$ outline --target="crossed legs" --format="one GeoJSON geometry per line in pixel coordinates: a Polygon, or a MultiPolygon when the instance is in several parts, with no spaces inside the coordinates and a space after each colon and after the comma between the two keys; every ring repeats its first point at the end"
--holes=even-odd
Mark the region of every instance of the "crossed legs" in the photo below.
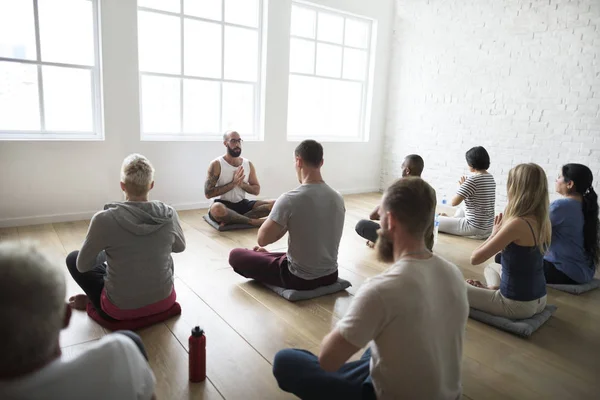
{"type": "Polygon", "coordinates": [[[209,214],[218,222],[223,225],[230,224],[246,224],[260,227],[264,222],[264,218],[269,215],[276,200],[267,200],[265,201],[256,201],[253,206],[252,209],[244,214],[241,214],[228,207],[222,203],[216,202],[212,204],[209,210],[209,214]]]}

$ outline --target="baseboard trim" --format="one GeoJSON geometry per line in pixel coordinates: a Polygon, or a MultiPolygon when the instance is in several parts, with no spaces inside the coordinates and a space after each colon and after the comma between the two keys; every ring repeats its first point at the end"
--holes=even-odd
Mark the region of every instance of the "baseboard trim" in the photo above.
{"type": "MultiPolygon", "coordinates": [[[[90,219],[98,210],[93,211],[81,212],[75,213],[59,214],[35,216],[21,217],[0,219],[0,228],[47,224],[65,222],[70,222],[90,219]]],[[[190,203],[170,204],[178,211],[208,208],[213,201],[206,201],[190,203]]],[[[381,190],[379,187],[361,188],[337,190],[343,195],[378,192],[381,190]]]]}

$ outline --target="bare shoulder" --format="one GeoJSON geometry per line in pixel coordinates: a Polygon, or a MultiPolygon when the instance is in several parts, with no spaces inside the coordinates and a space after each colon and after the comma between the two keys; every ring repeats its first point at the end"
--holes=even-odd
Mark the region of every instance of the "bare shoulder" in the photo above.
{"type": "Polygon", "coordinates": [[[214,175],[219,175],[221,171],[221,167],[220,163],[218,159],[214,159],[210,164],[208,170],[209,174],[214,175]]]}

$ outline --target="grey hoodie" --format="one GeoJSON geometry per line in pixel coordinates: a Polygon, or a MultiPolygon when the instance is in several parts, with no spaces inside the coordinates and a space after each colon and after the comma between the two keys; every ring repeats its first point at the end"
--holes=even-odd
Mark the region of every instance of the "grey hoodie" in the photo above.
{"type": "Polygon", "coordinates": [[[105,281],[106,294],[111,302],[121,309],[135,309],[155,303],[169,296],[173,288],[173,261],[170,253],[185,251],[185,239],[176,211],[170,206],[158,201],[147,202],[119,202],[105,205],[104,210],[95,214],[91,220],[87,235],[77,259],[77,269],[82,272],[91,271],[96,264],[96,258],[101,251],[105,250],[108,266],[105,281]]]}

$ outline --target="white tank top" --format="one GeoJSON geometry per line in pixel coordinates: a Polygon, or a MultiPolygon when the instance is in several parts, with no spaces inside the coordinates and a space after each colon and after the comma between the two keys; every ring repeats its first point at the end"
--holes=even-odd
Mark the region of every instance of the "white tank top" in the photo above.
{"type": "MultiPolygon", "coordinates": [[[[219,162],[221,167],[221,171],[217,182],[217,186],[223,186],[228,184],[233,181],[233,177],[238,167],[231,166],[222,156],[217,159],[219,162]]],[[[220,199],[234,203],[242,201],[246,197],[246,193],[241,187],[236,187],[219,197],[220,199]]],[[[249,160],[242,158],[242,162],[241,166],[243,167],[245,177],[244,182],[248,183],[250,171],[249,160]]]]}

